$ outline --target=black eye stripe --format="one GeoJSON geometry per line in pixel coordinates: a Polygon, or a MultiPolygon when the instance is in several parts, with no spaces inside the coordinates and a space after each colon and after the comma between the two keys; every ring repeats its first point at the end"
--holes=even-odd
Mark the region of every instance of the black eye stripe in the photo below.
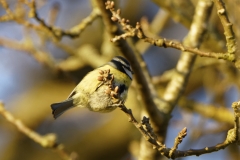
{"type": "Polygon", "coordinates": [[[130,65],[128,61],[122,57],[118,56],[117,56],[113,58],[113,60],[118,61],[123,65],[127,67],[131,66],[130,65]]]}
{"type": "Polygon", "coordinates": [[[130,72],[131,70],[132,69],[128,66],[123,65],[123,67],[129,70],[130,72]]]}
{"type": "Polygon", "coordinates": [[[130,66],[127,65],[122,63],[122,61],[116,60],[112,60],[112,62],[114,62],[116,64],[122,65],[121,66],[126,68],[127,69],[131,71],[130,66]]]}
{"type": "Polygon", "coordinates": [[[132,71],[130,63],[124,58],[119,56],[114,57],[110,62],[108,62],[109,65],[115,68],[124,73],[131,79],[132,79],[132,77],[133,71],[132,71]]]}

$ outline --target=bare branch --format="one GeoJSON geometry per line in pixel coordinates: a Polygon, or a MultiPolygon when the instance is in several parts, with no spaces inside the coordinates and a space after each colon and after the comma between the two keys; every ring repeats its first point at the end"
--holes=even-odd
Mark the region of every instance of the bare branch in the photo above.
{"type": "MultiPolygon", "coordinates": [[[[176,67],[176,73],[171,79],[166,88],[163,98],[167,103],[162,104],[162,106],[166,112],[167,113],[171,113],[179,98],[185,89],[185,87],[192,69],[196,57],[197,56],[189,52],[184,51],[181,55],[176,67]]],[[[212,2],[207,0],[200,0],[198,2],[192,24],[189,32],[184,41],[184,44],[188,46],[194,47],[199,47],[202,41],[203,36],[206,30],[207,23],[210,11],[211,11],[212,7],[212,2]]]]}
{"type": "Polygon", "coordinates": [[[144,117],[143,117],[142,121],[144,121],[144,126],[143,123],[138,122],[133,115],[131,109],[125,108],[127,107],[123,105],[119,105],[119,108],[128,116],[129,120],[129,122],[133,123],[134,125],[140,132],[147,141],[153,145],[153,149],[157,149],[160,153],[168,158],[173,158],[171,159],[182,157],[190,156],[194,155],[198,156],[204,154],[215,152],[225,148],[231,144],[234,143],[239,142],[238,136],[239,128],[239,121],[238,123],[239,118],[240,102],[233,102],[232,106],[234,110],[234,114],[237,120],[235,120],[235,126],[234,128],[229,130],[226,138],[223,142],[218,144],[214,146],[207,147],[200,149],[192,149],[183,151],[179,150],[177,150],[178,146],[182,141],[182,139],[186,136],[187,132],[187,128],[183,128],[179,133],[175,140],[175,142],[173,148],[167,148],[165,145],[158,141],[158,140],[154,133],[148,120],[148,118],[144,117]],[[147,125],[149,127],[143,127],[147,125]]]}
{"type": "MultiPolygon", "coordinates": [[[[164,132],[165,133],[159,126],[166,125],[163,120],[170,117],[167,116],[157,109],[157,106],[154,98],[158,97],[153,85],[152,85],[150,76],[146,67],[146,65],[142,57],[134,48],[132,44],[125,41],[121,39],[121,40],[116,43],[115,43],[121,54],[122,54],[128,59],[132,66],[135,74],[137,85],[138,90],[139,88],[141,98],[140,100],[142,101],[149,115],[152,119],[151,119],[154,126],[158,127],[158,131],[160,132],[164,132]]],[[[106,8],[105,8],[108,2],[104,5],[104,1],[96,1],[100,10],[101,10],[101,14],[103,18],[103,21],[111,37],[113,37],[123,32],[121,30],[112,20],[111,22],[111,16],[109,12],[107,12],[106,8]]]]}
{"type": "Polygon", "coordinates": [[[187,128],[186,127],[184,128],[179,132],[177,137],[175,139],[174,145],[169,152],[169,157],[172,157],[173,152],[178,149],[178,145],[182,142],[183,139],[183,137],[184,139],[187,134],[187,128]]]}
{"type": "Polygon", "coordinates": [[[76,153],[72,153],[70,154],[66,152],[63,145],[56,142],[57,140],[56,135],[52,133],[48,134],[43,136],[35,132],[26,126],[20,119],[16,119],[12,114],[4,109],[4,107],[3,103],[0,103],[0,114],[8,121],[12,124],[21,132],[40,145],[45,148],[50,148],[56,150],[62,158],[62,159],[67,160],[76,160],[78,156],[75,155],[77,155],[76,153]]]}
{"type": "Polygon", "coordinates": [[[31,7],[31,15],[30,17],[34,18],[46,29],[54,35],[57,39],[61,39],[64,36],[68,36],[72,38],[74,38],[79,37],[81,33],[85,30],[85,28],[95,20],[100,14],[99,10],[97,9],[93,9],[89,16],[82,20],[82,22],[72,28],[68,31],[65,31],[56,27],[45,24],[47,23],[42,19],[41,19],[37,13],[36,8],[36,4],[35,0],[32,0],[29,4],[30,9],[31,7]]]}
{"type": "Polygon", "coordinates": [[[234,102],[232,105],[233,110],[234,108],[234,122],[235,126],[234,129],[234,133],[232,133],[231,137],[228,138],[232,139],[229,141],[234,141],[236,138],[236,140],[239,146],[240,144],[240,121],[239,123],[240,119],[240,101],[238,102],[234,102]]]}
{"type": "Polygon", "coordinates": [[[221,21],[222,25],[224,29],[224,34],[226,39],[227,45],[228,53],[231,54],[235,55],[237,48],[236,40],[235,37],[232,27],[233,24],[229,21],[228,16],[226,10],[226,9],[222,0],[214,0],[214,2],[216,6],[218,15],[221,21]]]}
{"type": "Polygon", "coordinates": [[[36,25],[27,21],[27,20],[18,17],[14,12],[10,10],[8,4],[5,0],[1,0],[0,2],[6,11],[7,14],[1,17],[0,16],[0,21],[3,21],[14,20],[18,23],[30,28],[34,29],[38,31],[45,31],[49,36],[58,40],[60,40],[63,36],[67,36],[72,38],[76,38],[80,36],[80,34],[84,31],[86,27],[92,23],[95,19],[99,17],[100,13],[98,9],[93,9],[89,16],[84,19],[80,23],[69,30],[66,30],[66,31],[52,25],[48,25],[38,14],[36,8],[36,4],[35,0],[29,1],[31,2],[25,1],[21,3],[27,4],[30,9],[28,16],[35,19],[39,22],[40,25],[36,25]]]}
{"type": "MultiPolygon", "coordinates": [[[[135,27],[134,27],[129,24],[129,20],[127,20],[121,17],[120,14],[121,13],[120,10],[115,11],[114,5],[111,4],[110,1],[105,5],[107,5],[107,9],[109,9],[112,13],[112,18],[110,18],[114,21],[116,21],[121,24],[125,33],[114,37],[110,40],[113,42],[119,41],[121,39],[125,39],[129,37],[133,37],[135,36],[153,45],[160,47],[169,48],[167,47],[173,48],[186,52],[190,52],[200,56],[205,57],[221,59],[227,60],[232,62],[236,60],[235,57],[235,55],[223,53],[209,52],[200,51],[198,48],[199,47],[188,46],[190,45],[185,45],[177,41],[169,40],[162,38],[156,39],[146,36],[141,28],[140,22],[139,24],[138,21],[135,27]]],[[[207,12],[208,14],[210,13],[208,12],[207,12]]]]}
{"type": "Polygon", "coordinates": [[[4,47],[20,51],[26,52],[31,56],[38,62],[46,66],[53,70],[51,71],[57,72],[57,67],[56,69],[55,63],[53,59],[50,54],[40,50],[35,46],[34,45],[32,41],[29,37],[21,41],[20,42],[12,39],[2,38],[0,36],[0,45],[4,47]]]}

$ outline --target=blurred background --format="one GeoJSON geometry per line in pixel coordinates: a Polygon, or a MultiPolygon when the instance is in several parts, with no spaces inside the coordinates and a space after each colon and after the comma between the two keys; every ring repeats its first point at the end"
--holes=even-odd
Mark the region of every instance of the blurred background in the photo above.
{"type": "MultiPolygon", "coordinates": [[[[13,20],[0,20],[0,99],[5,105],[5,109],[12,113],[15,117],[20,119],[30,128],[42,135],[54,132],[57,136],[58,142],[63,144],[68,151],[77,153],[81,159],[92,160],[100,159],[109,160],[120,160],[137,159],[139,144],[140,134],[134,126],[128,122],[127,117],[119,109],[107,114],[94,113],[87,110],[76,108],[68,111],[55,121],[52,116],[50,106],[53,102],[58,102],[66,99],[76,85],[86,73],[111,59],[117,53],[106,34],[100,17],[98,17],[84,30],[78,38],[63,37],[60,41],[53,40],[45,33],[20,24],[13,20]],[[105,57],[97,60],[91,53],[105,57]]],[[[222,108],[233,114],[231,107],[232,102],[239,100],[239,72],[231,63],[219,60],[198,57],[185,92],[184,97],[205,104],[213,104],[217,109],[222,108]]],[[[189,8],[179,7],[186,2],[179,0],[179,4],[172,0],[168,3],[142,0],[117,0],[116,5],[122,10],[122,17],[128,18],[133,26],[144,17],[151,23],[156,15],[158,20],[164,19],[161,32],[154,35],[181,41],[186,35],[191,22],[197,0],[189,0],[189,8]],[[174,8],[187,21],[175,20],[174,8]],[[169,8],[170,2],[173,7],[169,8]]],[[[232,128],[233,123],[224,119],[221,121],[202,115],[196,111],[178,105],[173,111],[167,134],[166,146],[171,148],[178,133],[184,127],[188,127],[188,135],[179,146],[180,150],[196,149],[216,145],[224,140],[228,129],[232,128]]],[[[29,160],[43,160],[62,159],[54,150],[43,148],[20,132],[0,115],[0,160],[16,160],[20,159],[29,160]]],[[[36,4],[39,17],[43,19],[49,24],[54,25],[62,29],[67,30],[78,24],[92,12],[92,5],[90,1],[78,0],[38,0],[36,4]]],[[[168,48],[162,48],[151,46],[142,53],[152,77],[156,79],[174,68],[180,55],[180,51],[168,48]]],[[[202,49],[218,52],[226,51],[222,27],[214,13],[209,21],[209,30],[215,35],[207,34],[202,49]]],[[[184,160],[207,160],[214,159],[223,160],[228,159],[237,160],[240,156],[240,149],[236,145],[232,145],[223,150],[205,155],[177,158],[184,160]]],[[[29,7],[20,1],[12,0],[7,0],[10,9],[32,23],[38,25],[39,23],[33,18],[26,18],[29,7]]],[[[230,18],[234,25],[237,37],[239,37],[239,22],[238,15],[240,4],[238,0],[233,1],[226,0],[227,7],[233,7],[229,11],[230,18]]],[[[138,102],[134,83],[129,92],[129,96],[126,105],[133,110],[134,115],[140,119],[141,106],[138,102]]],[[[163,91],[168,81],[156,81],[160,93],[163,91]]],[[[0,17],[6,14],[6,10],[0,5],[0,17]]],[[[137,45],[139,41],[135,38],[133,42],[137,45]]]]}

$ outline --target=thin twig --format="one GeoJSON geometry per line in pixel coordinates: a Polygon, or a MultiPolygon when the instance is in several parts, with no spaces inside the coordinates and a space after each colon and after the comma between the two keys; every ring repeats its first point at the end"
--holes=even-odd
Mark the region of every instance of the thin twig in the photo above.
{"type": "Polygon", "coordinates": [[[168,48],[168,47],[177,49],[182,51],[194,53],[194,54],[205,57],[221,59],[227,60],[233,62],[237,59],[236,58],[235,55],[231,54],[222,53],[208,52],[201,51],[196,47],[185,45],[177,41],[169,40],[168,40],[164,38],[156,39],[146,36],[141,28],[141,26],[139,22],[138,21],[135,27],[134,27],[129,24],[130,23],[129,20],[127,20],[121,17],[120,14],[121,13],[119,9],[116,12],[113,4],[112,6],[109,0],[107,8],[108,9],[112,12],[112,20],[117,22],[121,24],[125,33],[118,35],[111,39],[112,42],[115,42],[120,40],[121,39],[125,39],[129,37],[133,37],[135,36],[149,43],[159,47],[163,47],[168,48]]]}
{"type": "Polygon", "coordinates": [[[29,36],[28,37],[20,42],[12,39],[2,38],[0,36],[0,45],[7,48],[14,49],[14,50],[26,52],[31,56],[38,62],[46,66],[53,70],[51,71],[57,72],[57,67],[56,69],[55,63],[53,59],[50,54],[45,51],[42,51],[38,49],[37,48],[33,43],[29,36]]]}
{"type": "Polygon", "coordinates": [[[169,157],[172,157],[173,152],[177,150],[178,149],[178,145],[182,142],[183,138],[185,138],[185,137],[187,134],[187,128],[186,127],[184,128],[179,132],[177,137],[175,138],[174,145],[169,152],[169,157]]]}
{"type": "Polygon", "coordinates": [[[48,15],[49,19],[48,17],[48,22],[50,25],[54,25],[58,17],[59,12],[61,8],[61,7],[60,3],[56,1],[57,2],[54,2],[51,6],[51,8],[48,15]]]}
{"type": "Polygon", "coordinates": [[[180,50],[184,52],[189,52],[193,53],[202,57],[207,57],[211,58],[222,59],[231,61],[235,61],[235,56],[233,55],[228,55],[225,53],[208,52],[202,51],[197,48],[194,48],[185,46],[181,43],[177,41],[169,40],[168,40],[164,38],[158,39],[146,38],[145,41],[156,46],[168,48],[168,47],[173,48],[180,50]]]}
{"type": "Polygon", "coordinates": [[[226,39],[227,45],[227,49],[229,54],[231,54],[235,55],[237,48],[237,46],[234,31],[233,33],[232,25],[233,25],[229,20],[227,14],[226,9],[222,0],[214,0],[215,6],[216,6],[218,15],[224,29],[224,34],[226,39]]]}
{"type": "MultiPolygon", "coordinates": [[[[186,136],[187,130],[188,129],[184,128],[182,130],[176,138],[174,145],[172,148],[167,148],[165,145],[158,141],[157,137],[152,135],[156,135],[155,134],[151,128],[146,129],[142,123],[139,123],[133,115],[131,109],[125,108],[127,107],[123,105],[119,105],[119,108],[128,116],[129,120],[129,122],[133,123],[134,125],[140,132],[147,141],[153,145],[153,149],[157,149],[160,153],[168,158],[176,158],[190,156],[194,155],[199,156],[203,154],[205,154],[215,152],[225,148],[231,144],[239,141],[238,137],[239,127],[239,123],[240,111],[239,113],[240,107],[240,101],[238,102],[234,102],[232,105],[236,119],[234,122],[235,123],[235,127],[234,128],[229,130],[226,138],[223,142],[218,144],[214,146],[207,147],[200,149],[192,149],[183,151],[179,150],[177,150],[178,146],[181,142],[184,137],[186,136]]],[[[144,121],[144,125],[151,126],[148,120],[146,122],[146,116],[145,118],[143,117],[142,121],[144,121]]]]}
{"type": "Polygon", "coordinates": [[[237,45],[235,35],[233,29],[233,25],[229,20],[225,6],[222,0],[214,0],[214,2],[216,6],[218,15],[223,27],[224,31],[224,33],[226,40],[227,51],[229,51],[225,54],[228,56],[230,56],[234,58],[234,60],[236,68],[240,69],[240,59],[239,55],[237,58],[236,55],[238,46],[237,45]]]}
{"type": "Polygon", "coordinates": [[[74,38],[79,37],[81,33],[85,30],[86,27],[90,24],[98,17],[99,17],[100,13],[98,9],[93,9],[89,16],[84,19],[80,23],[69,30],[67,31],[60,29],[54,26],[47,25],[45,21],[38,16],[36,9],[36,4],[35,0],[32,0],[29,4],[30,9],[31,7],[31,17],[36,19],[42,26],[54,35],[57,39],[61,39],[64,36],[68,36],[72,38],[74,38]]]}
{"type": "Polygon", "coordinates": [[[11,11],[6,0],[1,0],[0,2],[3,7],[6,11],[7,14],[3,16],[0,17],[0,21],[3,21],[14,20],[18,23],[30,28],[34,29],[38,31],[44,31],[46,32],[54,38],[58,40],[60,40],[63,36],[67,36],[71,38],[76,38],[80,36],[80,35],[85,29],[88,26],[97,18],[99,17],[100,13],[98,9],[93,9],[89,16],[82,20],[80,23],[69,30],[64,30],[52,25],[48,25],[45,21],[44,19],[40,18],[39,14],[37,12],[36,4],[35,0],[31,0],[30,2],[26,1],[21,2],[25,4],[30,8],[28,15],[28,17],[36,19],[39,23],[41,25],[36,25],[32,23],[29,22],[21,17],[20,19],[13,11],[11,11]]]}
{"type": "MultiPolygon", "coordinates": [[[[158,126],[158,131],[160,132],[162,131],[160,127],[160,126],[165,125],[166,125],[164,122],[166,118],[165,114],[158,110],[153,98],[154,97],[152,92],[154,89],[150,80],[151,80],[148,72],[146,69],[146,65],[142,58],[142,57],[139,53],[135,53],[137,52],[131,44],[123,40],[121,40],[115,43],[115,44],[122,55],[123,54],[129,61],[134,71],[135,75],[134,79],[136,80],[137,84],[137,89],[139,89],[141,98],[143,105],[146,109],[149,115],[150,117],[151,115],[153,125],[158,126]]],[[[107,12],[106,8],[107,4],[104,5],[104,1],[95,0],[101,12],[102,17],[105,25],[111,37],[113,37],[118,34],[122,33],[122,32],[118,25],[112,21],[111,20],[111,13],[107,12]]],[[[155,97],[158,97],[156,93],[155,97]]]]}
{"type": "Polygon", "coordinates": [[[78,156],[75,155],[78,155],[74,152],[70,154],[66,152],[63,145],[56,142],[57,140],[56,135],[52,133],[48,134],[43,136],[32,130],[25,125],[21,120],[14,117],[11,113],[4,109],[4,104],[0,102],[0,113],[6,120],[12,124],[21,132],[40,145],[45,148],[51,148],[57,151],[63,160],[76,160],[78,156]]]}
{"type": "MultiPolygon", "coordinates": [[[[170,18],[170,17],[169,13],[161,9],[159,9],[158,13],[155,15],[151,23],[149,24],[146,17],[143,17],[140,22],[143,32],[147,35],[152,35],[152,37],[153,37],[159,34],[163,30],[170,18]]],[[[138,51],[142,54],[144,54],[147,49],[151,46],[151,43],[145,43],[144,41],[140,40],[135,44],[138,51]]]]}
{"type": "Polygon", "coordinates": [[[235,133],[234,133],[236,136],[236,140],[239,146],[240,144],[240,134],[239,136],[240,130],[240,121],[239,123],[240,119],[240,101],[238,102],[234,102],[232,105],[233,111],[234,109],[234,121],[235,127],[234,125],[235,133]]]}
{"type": "MultiPolygon", "coordinates": [[[[168,103],[163,103],[161,107],[163,107],[166,112],[166,113],[170,114],[177,103],[178,100],[181,95],[184,91],[191,72],[193,67],[196,56],[196,55],[189,52],[184,51],[181,55],[179,60],[176,66],[176,74],[172,77],[170,82],[169,82],[163,95],[163,99],[168,103]]],[[[202,41],[204,34],[206,30],[207,23],[211,9],[212,9],[212,2],[207,0],[200,0],[198,2],[192,24],[190,30],[183,43],[194,48],[199,47],[202,41]]]]}
{"type": "MultiPolygon", "coordinates": [[[[165,146],[158,141],[156,136],[155,134],[148,131],[144,128],[143,124],[144,124],[145,125],[152,126],[149,123],[149,121],[143,120],[147,117],[144,117],[142,121],[145,123],[141,124],[143,123],[139,123],[135,118],[132,113],[132,110],[127,108],[125,107],[127,106],[121,105],[119,107],[128,117],[129,118],[128,121],[134,124],[136,128],[137,128],[147,141],[148,141],[155,147],[161,148],[165,148],[165,146]]],[[[148,130],[153,130],[149,128],[148,130]]]]}

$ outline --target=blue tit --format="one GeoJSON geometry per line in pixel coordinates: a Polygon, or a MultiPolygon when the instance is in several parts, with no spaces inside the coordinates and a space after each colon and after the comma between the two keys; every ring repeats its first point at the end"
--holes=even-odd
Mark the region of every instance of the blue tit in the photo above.
{"type": "Polygon", "coordinates": [[[51,106],[53,115],[55,119],[65,112],[67,110],[74,107],[85,107],[92,111],[97,112],[108,112],[112,111],[117,108],[120,103],[124,103],[127,97],[128,89],[131,83],[133,76],[133,72],[130,63],[124,58],[119,56],[115,56],[111,61],[100,67],[88,73],[74,89],[66,100],[62,102],[52,104],[51,106]]]}

